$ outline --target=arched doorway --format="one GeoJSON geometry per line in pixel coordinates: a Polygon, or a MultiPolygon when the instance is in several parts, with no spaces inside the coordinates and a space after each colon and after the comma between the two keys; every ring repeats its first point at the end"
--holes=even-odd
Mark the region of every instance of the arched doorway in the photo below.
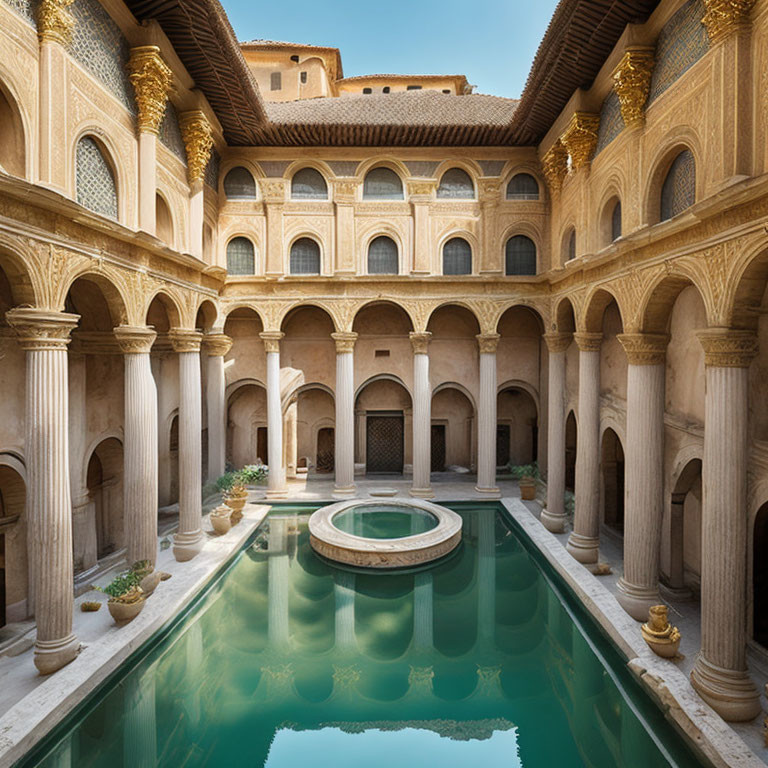
{"type": "Polygon", "coordinates": [[[295,446],[296,456],[286,456],[286,463],[289,467],[295,461],[296,466],[311,471],[325,473],[332,472],[334,468],[335,442],[335,403],[333,395],[323,387],[309,385],[300,391],[296,398],[295,414],[288,410],[288,421],[286,433],[286,451],[295,446]]]}
{"type": "Polygon", "coordinates": [[[624,501],[625,471],[624,452],[620,439],[613,429],[607,428],[604,433],[602,440],[601,454],[603,513],[603,523],[608,529],[623,536],[624,528],[624,501]]]}
{"type": "Polygon", "coordinates": [[[574,410],[570,410],[566,419],[565,430],[565,486],[566,490],[573,492],[575,488],[575,474],[577,443],[577,425],[574,410]]]}
{"type": "Polygon", "coordinates": [[[702,463],[700,459],[691,459],[685,465],[676,480],[671,497],[670,512],[670,532],[669,537],[670,563],[668,576],[661,579],[670,589],[690,596],[690,592],[698,593],[700,588],[701,566],[702,485],[702,463]]]}
{"type": "Polygon", "coordinates": [[[0,465],[0,628],[8,623],[23,620],[29,615],[28,596],[28,587],[27,526],[25,510],[26,502],[26,486],[20,473],[8,465],[0,465]]]}
{"type": "Polygon", "coordinates": [[[530,393],[518,386],[506,386],[497,394],[497,463],[499,467],[507,465],[528,465],[537,461],[539,436],[537,406],[530,393]]]}
{"type": "Polygon", "coordinates": [[[228,398],[227,415],[226,457],[227,464],[238,469],[246,465],[259,463],[268,464],[267,401],[266,389],[258,382],[236,382],[228,398]]]}
{"type": "Polygon", "coordinates": [[[474,439],[474,429],[475,417],[473,404],[465,393],[456,387],[450,385],[446,385],[437,390],[433,396],[431,410],[432,421],[431,430],[431,471],[436,472],[446,471],[451,467],[460,467],[474,471],[476,446],[474,439]]]}
{"type": "Polygon", "coordinates": [[[768,558],[766,554],[768,550],[768,503],[764,503],[760,508],[755,518],[753,534],[753,639],[764,648],[768,650],[768,558]]]}
{"type": "Polygon", "coordinates": [[[92,453],[88,463],[87,474],[87,486],[90,499],[94,506],[94,514],[96,541],[96,556],[99,560],[115,552],[124,545],[123,506],[123,446],[117,438],[107,438],[98,444],[92,453]]]}

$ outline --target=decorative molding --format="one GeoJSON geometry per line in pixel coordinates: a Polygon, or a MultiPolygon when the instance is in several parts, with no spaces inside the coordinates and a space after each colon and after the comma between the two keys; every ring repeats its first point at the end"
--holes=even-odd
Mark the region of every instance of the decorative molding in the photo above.
{"type": "Polygon", "coordinates": [[[499,333],[486,333],[476,335],[480,354],[496,354],[498,343],[501,337],[499,333]]]}
{"type": "Polygon", "coordinates": [[[496,204],[500,201],[501,187],[500,183],[498,179],[480,179],[478,183],[478,199],[483,206],[496,204]]]}
{"type": "Polygon", "coordinates": [[[281,180],[268,179],[270,180],[260,180],[260,184],[263,198],[266,204],[281,204],[285,202],[286,194],[286,184],[281,180]]]}
{"type": "Polygon", "coordinates": [[[188,177],[190,184],[204,180],[205,173],[214,145],[211,126],[202,110],[191,110],[180,114],[180,127],[187,155],[188,177]]]}
{"type": "Polygon", "coordinates": [[[280,353],[280,340],[284,337],[285,333],[278,331],[266,331],[258,334],[263,341],[266,353],[280,353]]]}
{"type": "Polygon", "coordinates": [[[71,39],[75,21],[73,15],[66,9],[72,4],[73,0],[41,0],[37,13],[37,27],[39,42],[55,42],[64,46],[68,45],[71,39]]]}
{"type": "Polygon", "coordinates": [[[586,332],[575,332],[573,337],[580,351],[587,352],[599,352],[603,337],[602,333],[586,332]]]}
{"type": "Polygon", "coordinates": [[[422,331],[418,331],[416,332],[410,332],[409,336],[414,354],[428,354],[428,346],[432,336],[432,332],[422,331]]]}
{"type": "Polygon", "coordinates": [[[543,336],[549,351],[552,354],[565,352],[573,341],[573,333],[546,332],[543,336]]]}
{"type": "Polygon", "coordinates": [[[623,345],[629,365],[655,365],[664,364],[668,342],[670,337],[666,334],[638,333],[617,334],[617,339],[623,345]]]}
{"type": "Polygon", "coordinates": [[[432,194],[436,189],[436,183],[431,181],[416,181],[407,183],[408,194],[410,198],[415,197],[426,197],[431,198],[432,194]]]}
{"type": "Polygon", "coordinates": [[[332,333],[331,336],[335,341],[337,354],[349,352],[353,352],[355,343],[358,337],[357,332],[341,332],[337,333],[332,333]]]}
{"type": "Polygon", "coordinates": [[[335,181],[333,186],[334,190],[334,202],[341,203],[354,203],[356,191],[358,184],[354,181],[339,181],[335,181]]]}
{"type": "Polygon", "coordinates": [[[16,308],[6,312],[6,319],[9,324],[16,332],[18,342],[22,348],[28,351],[65,350],[70,341],[71,333],[77,326],[80,316],[75,314],[40,310],[32,308],[16,308]]]}
{"type": "Polygon", "coordinates": [[[697,336],[704,350],[705,356],[705,365],[713,367],[748,368],[758,351],[757,335],[751,331],[734,330],[723,328],[709,328],[697,332],[697,336]]]}
{"type": "Polygon", "coordinates": [[[151,328],[147,327],[138,327],[121,325],[114,329],[114,335],[119,345],[121,351],[125,354],[149,354],[157,337],[157,333],[151,328]]]}
{"type": "Polygon", "coordinates": [[[571,169],[576,172],[582,168],[588,168],[597,146],[600,118],[598,114],[577,111],[573,115],[566,129],[560,139],[571,159],[571,169]]]}
{"type": "Polygon", "coordinates": [[[613,84],[620,103],[621,113],[625,126],[629,128],[642,126],[645,118],[645,106],[648,99],[655,60],[653,47],[633,47],[627,49],[613,74],[613,84]]]}
{"type": "Polygon", "coordinates": [[[543,173],[552,192],[555,193],[560,190],[568,169],[568,153],[559,138],[545,154],[541,161],[543,173]]]}
{"type": "Polygon", "coordinates": [[[710,42],[714,44],[724,39],[737,29],[747,26],[750,21],[750,12],[756,0],[704,0],[706,12],[701,22],[706,26],[710,42]]]}
{"type": "Polygon", "coordinates": [[[139,131],[159,135],[160,126],[164,117],[169,93],[172,87],[172,72],[161,57],[159,47],[150,45],[132,48],[127,66],[130,80],[134,88],[138,110],[137,122],[139,131]]]}
{"type": "Polygon", "coordinates": [[[172,345],[173,350],[177,353],[181,353],[190,352],[195,353],[200,351],[203,334],[195,330],[179,328],[172,328],[169,333],[168,337],[172,345]]]}
{"type": "Polygon", "coordinates": [[[227,354],[231,348],[233,343],[232,338],[223,333],[206,333],[203,338],[203,348],[206,354],[211,357],[216,356],[223,356],[227,354]]]}

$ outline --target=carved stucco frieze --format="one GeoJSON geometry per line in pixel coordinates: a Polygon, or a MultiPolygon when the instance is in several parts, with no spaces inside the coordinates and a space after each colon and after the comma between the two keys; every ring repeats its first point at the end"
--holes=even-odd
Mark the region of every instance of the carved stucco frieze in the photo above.
{"type": "Polygon", "coordinates": [[[645,108],[649,93],[655,60],[654,49],[650,47],[634,47],[626,50],[613,74],[614,90],[618,97],[623,120],[627,128],[642,126],[644,122],[645,108]]]}
{"type": "Polygon", "coordinates": [[[214,144],[211,125],[202,110],[192,110],[181,113],[180,118],[180,127],[187,157],[188,175],[189,182],[192,184],[203,180],[206,168],[210,159],[214,144]]]}
{"type": "Polygon", "coordinates": [[[597,146],[600,118],[598,114],[577,111],[573,115],[560,140],[570,156],[572,170],[577,171],[583,168],[588,168],[597,146]]]}
{"type": "Polygon", "coordinates": [[[284,180],[271,179],[267,180],[260,180],[260,184],[263,198],[266,204],[281,204],[285,202],[286,196],[286,186],[284,180]]]}
{"type": "Polygon", "coordinates": [[[130,80],[134,88],[138,110],[137,120],[139,132],[145,132],[157,135],[164,116],[169,93],[172,86],[172,72],[160,55],[159,47],[150,45],[132,48],[127,66],[130,80]]]}
{"type": "Polygon", "coordinates": [[[719,42],[736,30],[749,24],[751,10],[756,0],[704,0],[706,11],[701,21],[706,27],[709,38],[712,43],[719,42]]]}

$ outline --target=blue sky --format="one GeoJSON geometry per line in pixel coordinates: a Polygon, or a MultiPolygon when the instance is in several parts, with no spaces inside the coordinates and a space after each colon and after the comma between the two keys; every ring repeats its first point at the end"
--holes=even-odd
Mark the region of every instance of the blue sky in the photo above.
{"type": "Polygon", "coordinates": [[[247,0],[222,0],[239,40],[262,38],[340,47],[345,76],[373,73],[432,74],[466,74],[470,83],[477,85],[476,92],[516,98],[522,91],[533,57],[558,0],[389,0],[374,3],[369,0],[298,0],[264,3],[247,0]]]}

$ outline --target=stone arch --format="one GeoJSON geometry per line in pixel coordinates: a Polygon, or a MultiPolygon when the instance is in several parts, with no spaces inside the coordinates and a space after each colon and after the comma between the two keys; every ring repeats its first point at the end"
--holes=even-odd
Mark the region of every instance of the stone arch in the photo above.
{"type": "Polygon", "coordinates": [[[362,186],[366,175],[375,168],[382,167],[388,168],[396,173],[400,178],[403,185],[404,197],[407,191],[405,181],[410,177],[410,173],[407,167],[402,160],[393,155],[383,155],[369,158],[360,163],[356,169],[355,178],[358,182],[357,186],[362,196],[362,186]]]}
{"type": "MultiPolygon", "coordinates": [[[[548,188],[546,183],[541,174],[541,169],[539,165],[526,161],[522,162],[514,161],[507,161],[500,177],[501,180],[500,185],[502,200],[507,201],[507,189],[511,181],[519,174],[526,174],[532,177],[537,183],[539,188],[538,195],[538,200],[525,201],[528,202],[545,202],[547,198],[548,188]]],[[[515,202],[513,199],[508,202],[515,202]]]]}
{"type": "Polygon", "coordinates": [[[162,242],[172,249],[176,247],[176,232],[175,221],[170,201],[166,192],[156,188],[155,197],[156,231],[156,237],[162,242]]]}
{"type": "Polygon", "coordinates": [[[29,123],[19,100],[4,71],[0,70],[0,135],[4,136],[0,147],[0,167],[8,174],[22,178],[27,178],[31,159],[28,148],[30,144],[28,127],[29,123]]]}
{"type": "MultiPolygon", "coordinates": [[[[100,560],[122,548],[125,543],[125,537],[123,513],[123,443],[116,435],[104,436],[87,453],[85,486],[88,490],[90,502],[94,505],[93,511],[95,528],[96,560],[100,560]]],[[[74,543],[76,558],[79,549],[78,542],[74,543]]],[[[90,553],[84,552],[86,559],[90,553]]],[[[87,560],[83,565],[88,568],[87,560]]]]}
{"type": "Polygon", "coordinates": [[[335,394],[330,387],[318,382],[310,382],[298,386],[287,396],[283,400],[283,412],[286,419],[288,432],[285,443],[285,461],[289,476],[295,476],[296,470],[313,469],[317,472],[324,473],[333,472],[335,461],[335,394]]]}
{"type": "Polygon", "coordinates": [[[199,300],[196,313],[195,327],[204,331],[208,332],[217,327],[217,323],[219,318],[218,307],[211,299],[203,298],[199,300]]]}
{"type": "Polygon", "coordinates": [[[605,193],[598,209],[598,231],[599,237],[598,250],[610,245],[618,239],[624,234],[623,225],[623,219],[622,196],[615,187],[611,186],[605,193]],[[618,205],[619,209],[619,228],[618,235],[614,230],[614,217],[618,205]]]}
{"type": "Polygon", "coordinates": [[[550,325],[553,332],[566,333],[573,333],[576,329],[576,309],[572,300],[569,296],[564,296],[557,299],[552,313],[554,322],[550,325]]]}
{"type": "Polygon", "coordinates": [[[287,247],[286,262],[284,270],[285,274],[302,276],[323,275],[327,251],[323,237],[314,227],[309,229],[304,226],[301,231],[290,237],[287,247]],[[292,264],[294,253],[294,248],[301,240],[308,240],[314,242],[318,248],[318,267],[317,272],[293,272],[292,264]]]}
{"type": "Polygon", "coordinates": [[[470,390],[460,383],[455,381],[444,381],[433,388],[432,393],[432,397],[446,389],[454,389],[458,391],[466,397],[472,407],[473,412],[477,413],[477,405],[475,397],[470,390]]]}
{"type": "Polygon", "coordinates": [[[64,286],[61,294],[64,298],[65,309],[81,316],[80,323],[81,327],[86,316],[85,307],[78,307],[78,299],[73,293],[73,289],[79,283],[85,282],[94,286],[105,302],[109,315],[112,328],[128,322],[128,306],[118,277],[114,279],[109,275],[102,272],[92,272],[89,264],[86,268],[77,271],[64,286]]]}
{"type": "Polygon", "coordinates": [[[24,245],[18,243],[3,233],[0,233],[0,281],[7,283],[4,290],[7,305],[6,310],[16,306],[37,306],[41,298],[40,286],[39,282],[43,277],[38,271],[31,266],[35,262],[24,245]]]}
{"type": "MultiPolygon", "coordinates": [[[[127,170],[117,146],[111,138],[108,130],[89,122],[75,130],[75,136],[71,150],[71,187],[74,199],[78,201],[77,168],[77,157],[78,149],[82,140],[87,138],[94,142],[111,174],[116,198],[114,215],[114,219],[119,222],[125,221],[125,214],[127,203],[127,195],[122,193],[129,188],[127,170]]],[[[95,211],[101,215],[112,215],[95,211]]]]}
{"type": "Polygon", "coordinates": [[[541,334],[544,334],[545,325],[544,318],[540,309],[532,304],[523,300],[514,300],[499,307],[495,324],[494,325],[494,331],[499,332],[500,325],[506,314],[515,310],[524,310],[535,318],[538,327],[541,334]]]}
{"type": "Polygon", "coordinates": [[[433,321],[435,314],[441,310],[451,307],[456,307],[466,311],[470,314],[477,325],[476,333],[480,333],[482,328],[481,321],[476,309],[469,300],[453,299],[447,299],[434,306],[428,311],[426,319],[426,328],[429,329],[429,325],[433,321]]]}
{"type": "Polygon", "coordinates": [[[264,313],[253,303],[245,301],[243,302],[236,302],[224,306],[220,313],[220,319],[224,327],[233,314],[239,310],[248,310],[254,314],[261,324],[263,330],[268,327],[264,313]]]}
{"type": "Polygon", "coordinates": [[[261,460],[264,464],[268,463],[268,443],[266,389],[265,383],[255,378],[247,377],[231,383],[225,389],[227,418],[226,441],[226,461],[237,468],[261,460]],[[233,410],[237,410],[237,416],[233,418],[233,410]]]}
{"type": "Polygon", "coordinates": [[[711,303],[707,301],[708,292],[704,290],[697,276],[691,273],[679,271],[671,274],[665,274],[649,286],[640,305],[639,315],[641,331],[653,333],[666,333],[668,329],[671,313],[678,296],[685,288],[692,286],[696,289],[709,315],[709,307],[711,303]]]}
{"type": "Polygon", "coordinates": [[[473,183],[475,190],[474,200],[477,198],[479,179],[484,176],[483,171],[478,162],[471,158],[467,157],[460,157],[444,160],[438,165],[433,174],[434,179],[439,183],[443,175],[449,170],[453,168],[459,168],[467,173],[470,177],[473,183]]]}
{"type": "Polygon", "coordinates": [[[583,317],[581,325],[583,330],[590,333],[597,333],[602,332],[603,319],[605,311],[611,302],[615,302],[618,308],[622,326],[624,328],[626,311],[622,306],[622,302],[618,295],[608,288],[602,286],[598,286],[591,291],[586,300],[583,312],[583,317]]]}
{"type": "Polygon", "coordinates": [[[143,315],[145,319],[145,323],[149,324],[150,311],[156,301],[165,312],[167,319],[169,328],[164,330],[169,330],[170,328],[181,327],[182,319],[181,304],[178,298],[171,293],[162,289],[158,289],[148,296],[146,301],[145,308],[143,315]]]}
{"type": "Polygon", "coordinates": [[[737,260],[730,272],[728,282],[728,289],[724,298],[723,314],[725,323],[731,327],[746,330],[757,330],[760,314],[759,310],[763,304],[768,282],[768,244],[762,236],[759,242],[752,247],[743,249],[743,253],[736,248],[734,255],[737,260]]]}
{"type": "Polygon", "coordinates": [[[5,524],[0,527],[0,534],[2,538],[4,558],[2,565],[4,587],[0,593],[0,628],[7,623],[25,620],[33,611],[31,589],[32,582],[30,564],[28,556],[28,521],[26,509],[27,497],[27,486],[26,469],[22,459],[11,452],[0,452],[0,519],[5,519],[5,524]]]}
{"type": "Polygon", "coordinates": [[[517,465],[531,464],[537,461],[539,452],[540,432],[540,409],[538,393],[528,382],[516,379],[511,379],[497,387],[497,455],[496,462],[498,466],[510,464],[517,465]]]}
{"type": "Polygon", "coordinates": [[[624,452],[625,438],[617,430],[618,425],[612,419],[610,424],[601,424],[600,451],[601,494],[602,520],[603,524],[615,533],[623,536],[624,526],[625,456],[624,452]]]}
{"type": "Polygon", "coordinates": [[[431,425],[432,429],[431,472],[441,472],[452,466],[460,466],[470,470],[476,467],[476,405],[474,399],[468,389],[459,383],[450,381],[433,388],[431,399],[431,425]]]}
{"type": "Polygon", "coordinates": [[[369,377],[356,388],[354,395],[355,401],[363,390],[371,384],[380,381],[390,381],[400,385],[407,393],[412,400],[412,392],[400,377],[394,374],[382,373],[369,377]]]}
{"type": "Polygon", "coordinates": [[[561,229],[560,244],[560,266],[564,266],[567,262],[572,261],[578,256],[578,249],[579,245],[578,238],[577,229],[574,223],[569,223],[561,229]]]}
{"type": "Polygon", "coordinates": [[[387,306],[392,307],[401,312],[406,316],[410,324],[410,330],[413,331],[418,326],[410,308],[403,303],[394,299],[372,299],[360,305],[355,310],[352,322],[353,329],[360,315],[366,310],[376,306],[387,306]]]}

